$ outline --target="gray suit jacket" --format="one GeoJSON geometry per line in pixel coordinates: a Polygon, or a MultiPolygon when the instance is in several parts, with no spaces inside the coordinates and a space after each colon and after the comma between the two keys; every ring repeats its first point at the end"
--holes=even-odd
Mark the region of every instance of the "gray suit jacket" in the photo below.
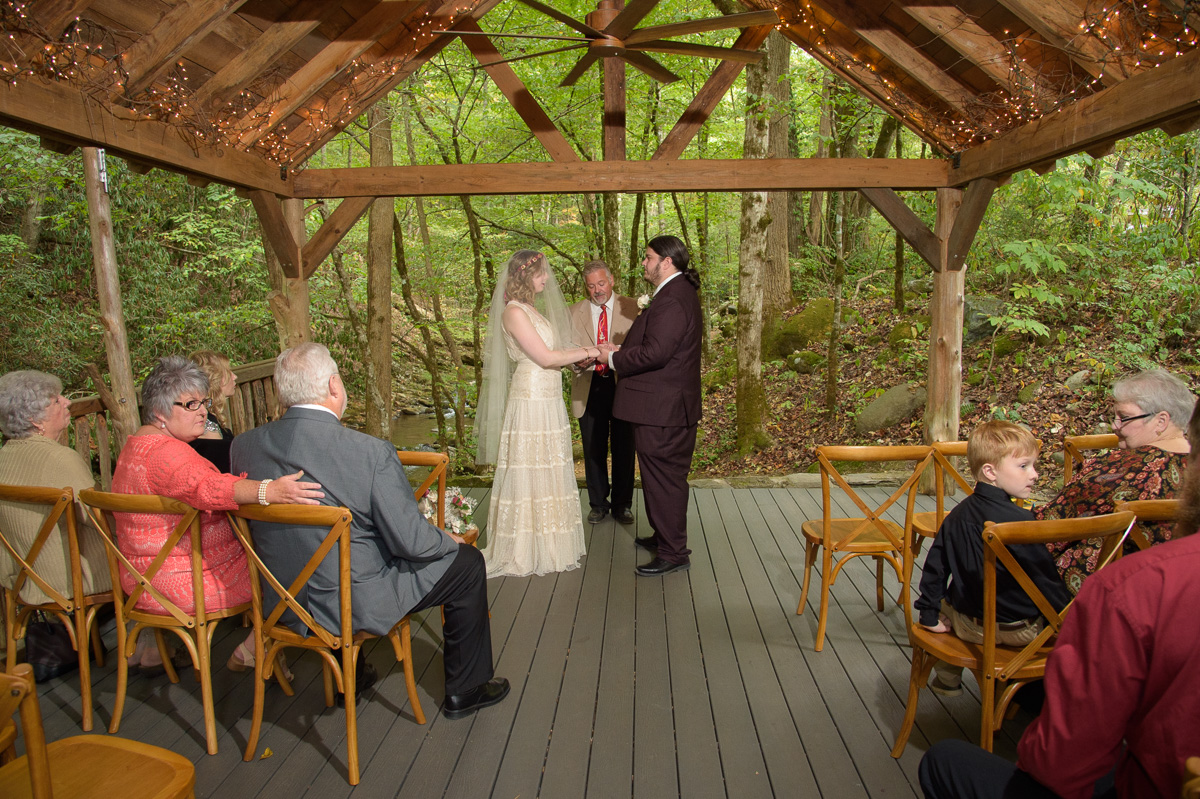
{"type": "MultiPolygon", "coordinates": [[[[290,408],[279,420],[237,435],[230,450],[233,474],[244,473],[251,479],[272,479],[304,469],[306,479],[320,483],[325,494],[323,505],[347,507],[352,513],[351,552],[353,630],[384,635],[428,593],[451,566],[460,545],[422,517],[416,506],[412,489],[394,448],[387,442],[344,427],[333,414],[309,408],[290,408]]],[[[257,552],[283,585],[291,584],[327,532],[316,528],[254,523],[252,530],[257,552]]],[[[337,556],[336,549],[328,555],[298,599],[317,621],[335,631],[339,626],[337,556]]],[[[290,612],[283,618],[299,633],[299,620],[290,612]]],[[[271,607],[273,594],[264,583],[264,604],[271,607]]]]}

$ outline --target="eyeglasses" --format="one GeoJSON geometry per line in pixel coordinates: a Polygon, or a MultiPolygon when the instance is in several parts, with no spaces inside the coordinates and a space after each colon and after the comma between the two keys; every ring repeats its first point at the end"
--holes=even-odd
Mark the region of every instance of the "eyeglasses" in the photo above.
{"type": "Polygon", "coordinates": [[[186,402],[174,402],[173,405],[182,407],[186,410],[192,412],[196,411],[203,407],[207,410],[211,407],[212,402],[211,398],[206,398],[202,400],[198,399],[190,400],[186,402]]]}
{"type": "Polygon", "coordinates": [[[1158,415],[1155,413],[1144,413],[1139,415],[1126,417],[1116,416],[1112,418],[1113,427],[1123,426],[1131,422],[1155,416],[1158,415]]]}

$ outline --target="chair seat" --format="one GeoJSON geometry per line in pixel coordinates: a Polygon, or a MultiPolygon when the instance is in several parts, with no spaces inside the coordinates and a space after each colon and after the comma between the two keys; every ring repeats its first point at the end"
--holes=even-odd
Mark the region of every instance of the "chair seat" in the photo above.
{"type": "MultiPolygon", "coordinates": [[[[874,523],[867,523],[865,528],[863,519],[843,518],[830,519],[832,550],[837,551],[872,552],[894,552],[897,548],[879,529],[874,523]],[[858,529],[862,531],[846,544],[841,544],[858,529]]],[[[802,522],[802,533],[807,540],[819,545],[823,540],[823,522],[819,519],[802,522]]],[[[899,542],[903,540],[904,532],[902,526],[884,519],[883,523],[899,542]]]]}
{"type": "Polygon", "coordinates": [[[913,532],[923,537],[930,538],[935,537],[939,528],[936,511],[927,511],[923,512],[914,513],[913,518],[913,532]]]}
{"type": "MultiPolygon", "coordinates": [[[[119,738],[96,735],[82,735],[51,742],[47,746],[54,799],[109,796],[125,799],[167,799],[193,796],[195,774],[192,762],[173,752],[151,745],[119,738]]],[[[26,757],[22,757],[0,768],[0,795],[9,799],[32,796],[26,757]]]]}
{"type": "MultiPolygon", "coordinates": [[[[915,624],[910,631],[911,641],[938,659],[953,665],[971,669],[977,668],[984,658],[984,648],[982,643],[968,643],[952,633],[935,633],[915,624]]],[[[1044,676],[1046,658],[1052,649],[1052,645],[1040,648],[1035,656],[1016,673],[1010,676],[1009,680],[1023,680],[1036,678],[1044,676]]],[[[995,660],[997,667],[1004,668],[1023,650],[996,645],[995,660]]]]}

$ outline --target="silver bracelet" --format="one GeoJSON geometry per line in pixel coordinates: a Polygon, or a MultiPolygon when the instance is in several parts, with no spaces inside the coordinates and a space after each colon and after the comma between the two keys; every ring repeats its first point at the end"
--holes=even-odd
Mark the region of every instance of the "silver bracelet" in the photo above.
{"type": "Polygon", "coordinates": [[[268,506],[271,504],[267,499],[266,494],[268,485],[273,479],[267,479],[260,482],[258,489],[258,503],[263,506],[268,506]]]}

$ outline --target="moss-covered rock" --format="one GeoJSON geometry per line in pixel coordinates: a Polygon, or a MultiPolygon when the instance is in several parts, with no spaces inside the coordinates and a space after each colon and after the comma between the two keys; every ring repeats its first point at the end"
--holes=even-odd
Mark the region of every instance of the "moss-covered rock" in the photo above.
{"type": "Polygon", "coordinates": [[[1005,357],[1017,351],[1020,345],[1012,336],[1006,335],[1000,335],[995,338],[993,352],[996,357],[1005,357]]]}
{"type": "Polygon", "coordinates": [[[826,363],[826,358],[819,354],[808,350],[807,350],[790,355],[786,360],[789,369],[800,374],[811,374],[824,367],[826,363]]]}
{"type": "Polygon", "coordinates": [[[916,327],[911,321],[900,321],[894,325],[888,334],[888,342],[890,347],[897,349],[905,343],[916,339],[918,334],[916,327]]]}
{"type": "Polygon", "coordinates": [[[808,348],[811,342],[827,335],[831,327],[833,310],[832,300],[828,298],[818,298],[810,301],[801,312],[790,317],[768,330],[764,330],[763,342],[764,346],[764,355],[767,359],[785,357],[794,352],[802,351],[808,348]]]}
{"type": "Polygon", "coordinates": [[[966,376],[965,381],[969,386],[976,387],[983,384],[985,378],[985,373],[977,370],[972,370],[966,376]]]}
{"type": "Polygon", "coordinates": [[[1042,382],[1035,382],[1027,385],[1018,391],[1017,396],[1017,401],[1023,404],[1029,404],[1040,391],[1043,386],[1042,382]]]}

